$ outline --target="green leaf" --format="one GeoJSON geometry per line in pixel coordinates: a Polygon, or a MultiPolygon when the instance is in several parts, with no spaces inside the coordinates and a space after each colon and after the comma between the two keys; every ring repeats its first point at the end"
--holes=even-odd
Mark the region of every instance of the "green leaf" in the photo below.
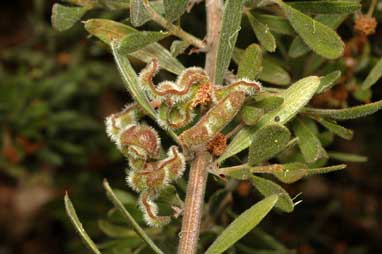
{"type": "Polygon", "coordinates": [[[206,252],[206,254],[218,254],[222,253],[239,240],[246,234],[250,231],[266,216],[276,203],[278,200],[278,195],[272,195],[268,197],[257,203],[250,208],[244,212],[231,223],[219,236],[211,245],[206,252]]]}
{"type": "Polygon", "coordinates": [[[121,40],[120,45],[120,49],[121,53],[128,54],[143,48],[144,47],[148,45],[158,41],[168,36],[170,34],[166,32],[141,31],[143,32],[137,32],[131,33],[127,35],[121,40]]]}
{"type": "MultiPolygon", "coordinates": [[[[102,232],[106,234],[108,236],[114,238],[132,238],[137,237],[137,235],[135,231],[125,226],[121,226],[119,225],[113,224],[105,220],[99,220],[98,222],[98,226],[102,232]]],[[[141,240],[139,237],[138,239],[141,241],[141,240]]]]}
{"type": "Polygon", "coordinates": [[[294,205],[292,200],[287,192],[279,185],[270,180],[265,179],[257,176],[253,176],[249,179],[254,186],[263,196],[267,197],[272,195],[275,194],[279,196],[279,198],[275,206],[276,207],[282,210],[282,211],[290,213],[294,210],[294,205]]]}
{"type": "Polygon", "coordinates": [[[239,78],[246,78],[250,80],[255,80],[257,76],[262,70],[262,59],[263,61],[262,51],[259,45],[258,45],[254,43],[247,47],[241,57],[241,59],[238,68],[238,74],[237,74],[239,78]]]}
{"type": "Polygon", "coordinates": [[[101,254],[101,253],[96,246],[96,245],[89,236],[83,227],[78,217],[71,201],[67,193],[66,192],[64,200],[65,202],[65,207],[67,214],[69,217],[72,224],[75,228],[78,233],[79,234],[86,245],[93,253],[97,254],[101,254]]]}
{"type": "Polygon", "coordinates": [[[280,124],[269,124],[259,129],[253,136],[252,142],[249,150],[248,165],[256,165],[273,157],[280,152],[285,149],[290,139],[291,135],[288,129],[284,126],[280,124]]]}
{"type": "Polygon", "coordinates": [[[171,54],[175,57],[176,57],[181,54],[185,52],[185,50],[191,45],[188,42],[179,40],[174,40],[171,45],[170,50],[171,54]]]}
{"type": "Polygon", "coordinates": [[[382,108],[382,100],[376,102],[370,103],[363,105],[352,107],[341,109],[322,109],[310,108],[306,107],[303,112],[314,116],[319,116],[332,119],[341,121],[342,120],[354,119],[366,116],[374,113],[378,111],[382,108]]]}
{"type": "Polygon", "coordinates": [[[121,75],[125,85],[127,89],[136,102],[142,107],[147,114],[155,119],[156,114],[144,92],[139,85],[138,78],[127,57],[121,54],[119,50],[120,44],[114,41],[111,44],[112,51],[116,64],[121,75]]]}
{"type": "Polygon", "coordinates": [[[279,85],[283,86],[285,85],[289,85],[291,81],[291,78],[288,72],[281,66],[270,58],[264,57],[263,60],[263,68],[258,77],[261,81],[267,82],[275,85],[279,85]]]}
{"type": "Polygon", "coordinates": [[[246,12],[247,16],[252,28],[254,31],[258,40],[263,48],[264,48],[269,52],[274,52],[276,48],[276,43],[275,39],[268,26],[264,24],[258,19],[253,16],[250,12],[246,12]]]}
{"type": "Polygon", "coordinates": [[[256,13],[256,15],[261,21],[267,25],[272,32],[284,35],[294,35],[295,33],[294,29],[293,28],[290,24],[287,19],[278,16],[265,14],[260,14],[256,13]]]}
{"type": "MultiPolygon", "coordinates": [[[[91,34],[95,36],[105,43],[111,46],[111,42],[114,41],[119,42],[128,35],[138,32],[135,29],[127,25],[121,23],[106,19],[90,19],[85,22],[85,29],[91,34]]],[[[138,59],[147,63],[152,61],[153,58],[157,58],[161,67],[175,74],[180,74],[185,69],[183,65],[166,49],[158,43],[153,43],[148,45],[142,49],[131,53],[130,55],[138,59]]]]}
{"type": "Polygon", "coordinates": [[[322,125],[330,131],[339,136],[347,140],[351,140],[353,137],[353,131],[343,127],[339,125],[335,122],[331,120],[327,120],[323,118],[313,118],[316,120],[322,125]]]}
{"type": "MultiPolygon", "coordinates": [[[[292,42],[288,51],[288,55],[293,58],[296,58],[304,55],[311,51],[309,47],[303,40],[300,36],[296,36],[294,40],[292,42]]],[[[347,16],[348,15],[323,14],[315,16],[315,20],[333,29],[337,29],[338,26],[344,21],[347,16]]]]}
{"type": "Polygon", "coordinates": [[[148,244],[155,253],[159,254],[163,254],[163,253],[155,244],[145,232],[134,219],[114,193],[112,189],[106,179],[105,179],[103,183],[106,192],[109,199],[113,204],[128,221],[131,225],[136,233],[148,244]]]}
{"type": "Polygon", "coordinates": [[[72,27],[75,23],[81,19],[88,9],[86,7],[72,6],[66,6],[61,4],[55,3],[53,6],[51,20],[53,28],[54,28],[59,31],[64,31],[72,27]]]}
{"type": "Polygon", "coordinates": [[[185,11],[187,7],[188,1],[189,0],[165,0],[163,1],[164,5],[165,13],[165,18],[170,21],[172,21],[178,19],[185,11]]]}
{"type": "Polygon", "coordinates": [[[241,117],[245,124],[250,125],[255,125],[260,119],[264,114],[264,110],[263,109],[251,106],[243,106],[240,113],[241,117]]]}
{"type": "Polygon", "coordinates": [[[147,20],[149,17],[149,15],[146,10],[143,3],[143,0],[130,0],[130,21],[133,26],[137,27],[142,25],[147,22],[147,20]]]}
{"type": "Polygon", "coordinates": [[[232,141],[231,141],[224,154],[219,157],[218,161],[219,163],[232,156],[249,147],[253,136],[257,129],[268,124],[277,123],[284,124],[294,117],[309,101],[318,89],[321,80],[316,76],[311,76],[302,79],[293,84],[287,89],[280,93],[279,96],[285,100],[279,109],[268,113],[269,114],[264,115],[257,125],[253,127],[245,127],[237,133],[232,141]]]}
{"type": "Polygon", "coordinates": [[[305,13],[316,14],[349,14],[354,12],[361,8],[361,4],[355,1],[300,1],[298,2],[288,2],[289,5],[298,10],[305,13]]]}
{"type": "Polygon", "coordinates": [[[277,96],[268,96],[263,99],[252,104],[251,105],[255,107],[260,108],[266,113],[273,111],[277,109],[283,104],[284,100],[284,98],[277,96]]]}
{"type": "Polygon", "coordinates": [[[231,60],[232,55],[240,29],[240,25],[242,17],[242,11],[244,0],[228,0],[225,2],[223,16],[221,25],[221,29],[218,43],[217,58],[217,64],[215,76],[214,80],[216,84],[222,84],[223,82],[225,73],[231,60]]]}
{"type": "Polygon", "coordinates": [[[274,0],[283,10],[288,19],[295,30],[308,46],[314,51],[318,54],[326,58],[331,59],[335,59],[339,57],[343,54],[344,44],[341,39],[336,32],[326,25],[323,24],[295,9],[280,0],[274,0]]]}
{"type": "Polygon", "coordinates": [[[320,141],[316,135],[308,125],[307,119],[297,118],[293,123],[293,130],[297,138],[298,136],[298,143],[301,152],[306,162],[313,163],[321,159],[329,157],[328,156],[325,150],[322,146],[320,141]]]}
{"type": "Polygon", "coordinates": [[[334,71],[328,74],[323,77],[321,77],[320,86],[317,92],[317,94],[323,93],[324,92],[328,90],[335,85],[337,80],[341,77],[341,71],[337,70],[338,71],[334,71]]]}
{"type": "Polygon", "coordinates": [[[365,90],[369,88],[375,84],[382,76],[382,58],[379,59],[379,60],[374,67],[373,67],[368,75],[364,81],[362,85],[362,89],[365,90]]]}
{"type": "Polygon", "coordinates": [[[335,160],[347,162],[367,162],[368,158],[365,156],[354,154],[338,152],[330,152],[328,153],[330,158],[335,160]]]}

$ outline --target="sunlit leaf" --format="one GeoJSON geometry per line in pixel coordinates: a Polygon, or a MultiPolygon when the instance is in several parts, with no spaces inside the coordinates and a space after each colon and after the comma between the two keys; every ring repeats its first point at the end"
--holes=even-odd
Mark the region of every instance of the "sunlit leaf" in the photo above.
{"type": "Polygon", "coordinates": [[[86,7],[74,6],[66,6],[61,4],[55,3],[53,6],[51,19],[52,25],[55,29],[59,31],[63,31],[68,29],[72,27],[75,23],[79,21],[86,12],[88,10],[86,7]]]}
{"type": "Polygon", "coordinates": [[[164,38],[170,34],[164,32],[144,31],[140,31],[142,32],[137,32],[131,33],[127,35],[121,40],[119,48],[120,48],[121,53],[128,54],[143,48],[144,47],[148,45],[158,41],[164,38]]]}
{"type": "Polygon", "coordinates": [[[276,194],[280,197],[275,205],[275,206],[285,212],[292,212],[294,209],[294,205],[292,200],[287,192],[279,185],[270,180],[265,179],[257,176],[253,176],[249,179],[254,186],[263,196],[267,197],[276,194]]]}
{"type": "Polygon", "coordinates": [[[241,57],[241,59],[238,68],[238,74],[237,74],[239,78],[246,78],[250,80],[255,80],[257,76],[262,70],[262,59],[263,61],[262,51],[258,44],[250,44],[245,50],[241,57]]]}
{"type": "Polygon", "coordinates": [[[253,136],[257,129],[268,124],[277,123],[284,124],[294,117],[298,113],[300,109],[306,105],[318,89],[321,80],[316,76],[311,76],[300,80],[295,83],[278,95],[284,99],[284,101],[280,108],[265,115],[262,118],[256,126],[252,127],[245,127],[237,133],[232,141],[231,141],[224,154],[219,157],[218,161],[219,163],[232,156],[249,147],[253,136]]]}
{"type": "Polygon", "coordinates": [[[280,0],[274,0],[283,10],[288,19],[293,27],[300,36],[308,46],[318,54],[326,58],[331,59],[335,59],[339,57],[343,54],[344,44],[341,39],[336,32],[326,25],[323,24],[295,9],[280,0]]]}
{"type": "Polygon", "coordinates": [[[231,60],[232,55],[236,42],[240,29],[240,25],[242,17],[242,11],[244,0],[228,0],[225,2],[220,34],[218,43],[217,58],[217,66],[214,80],[216,84],[222,84],[223,82],[225,73],[231,60]]]}
{"type": "Polygon", "coordinates": [[[230,224],[219,236],[211,245],[206,252],[206,254],[218,254],[222,253],[239,240],[246,234],[250,231],[266,216],[276,203],[278,200],[278,195],[272,195],[268,197],[257,203],[247,210],[245,211],[230,224]]]}
{"type": "Polygon", "coordinates": [[[270,52],[274,52],[276,48],[276,43],[275,39],[270,30],[268,26],[264,24],[258,19],[249,12],[248,11],[247,16],[252,28],[254,31],[258,40],[263,48],[270,52]]]}
{"type": "Polygon", "coordinates": [[[374,85],[382,76],[382,58],[379,59],[379,60],[371,70],[370,72],[364,81],[362,85],[362,89],[366,90],[367,89],[374,85]]]}
{"type": "Polygon", "coordinates": [[[89,236],[83,227],[78,217],[71,201],[67,193],[66,192],[64,200],[65,202],[65,207],[67,214],[69,217],[71,222],[82,239],[86,245],[93,253],[97,254],[101,254],[96,245],[89,236]]]}
{"type": "Polygon", "coordinates": [[[338,161],[351,162],[367,162],[368,158],[365,156],[354,154],[338,152],[330,152],[328,153],[330,158],[338,161]]]}
{"type": "Polygon", "coordinates": [[[165,0],[163,1],[165,12],[165,18],[171,21],[178,19],[185,11],[187,6],[188,0],[165,0]]]}
{"type": "Polygon", "coordinates": [[[301,152],[306,162],[311,163],[315,162],[320,159],[329,157],[328,156],[320,141],[313,131],[309,127],[307,124],[306,119],[297,118],[293,123],[293,128],[295,135],[299,138],[298,143],[301,152]]]}
{"type": "Polygon", "coordinates": [[[273,157],[280,152],[285,149],[290,139],[291,135],[288,129],[284,126],[280,124],[270,124],[264,126],[254,133],[251,145],[249,149],[249,153],[248,162],[249,165],[255,165],[267,160],[273,157]]]}
{"type": "MultiPolygon", "coordinates": [[[[90,19],[85,22],[85,29],[91,34],[95,36],[105,43],[111,46],[111,41],[119,42],[128,35],[138,32],[133,28],[124,24],[110,20],[104,19],[90,19]]],[[[147,63],[152,61],[153,58],[157,58],[161,67],[175,74],[179,74],[185,69],[183,65],[166,49],[158,43],[153,43],[141,49],[131,53],[130,55],[138,59],[147,63]]]]}
{"type": "Polygon", "coordinates": [[[191,45],[188,42],[179,40],[174,40],[171,45],[170,50],[171,54],[175,57],[185,52],[185,50],[191,45]]]}
{"type": "Polygon", "coordinates": [[[324,109],[308,108],[304,108],[304,112],[311,115],[315,116],[315,115],[319,116],[336,120],[343,120],[354,119],[366,116],[374,113],[378,111],[382,108],[382,101],[378,101],[376,102],[370,103],[358,106],[341,109],[324,109]]]}

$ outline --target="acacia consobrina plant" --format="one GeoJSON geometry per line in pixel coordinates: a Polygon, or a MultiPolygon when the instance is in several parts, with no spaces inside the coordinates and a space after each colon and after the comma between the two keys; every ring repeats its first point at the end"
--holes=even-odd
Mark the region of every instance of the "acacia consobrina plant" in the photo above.
{"type": "MultiPolygon", "coordinates": [[[[239,253],[241,244],[235,244],[259,223],[274,207],[285,212],[292,212],[297,203],[277,182],[289,184],[311,175],[325,173],[345,168],[344,164],[325,166],[329,159],[363,161],[363,157],[325,150],[336,135],[349,141],[354,133],[336,122],[372,114],[382,107],[381,101],[358,106],[333,109],[314,108],[308,104],[312,98],[327,91],[336,84],[345,68],[341,64],[345,44],[335,31],[350,14],[358,17],[361,6],[358,1],[338,1],[287,2],[279,0],[255,1],[227,0],[206,0],[206,37],[204,41],[182,29],[177,21],[186,10],[190,12],[198,1],[176,0],[153,1],[143,0],[118,1],[68,0],[72,5],[54,4],[52,17],[53,25],[59,30],[68,29],[88,11],[94,9],[129,10],[129,20],[123,23],[107,19],[89,19],[84,22],[86,30],[109,46],[125,85],[134,101],[121,111],[108,117],[106,121],[107,133],[128,160],[127,184],[140,195],[138,202],[146,223],[155,227],[166,227],[166,230],[151,232],[150,239],[106,181],[104,185],[109,198],[135,230],[128,236],[139,237],[144,241],[136,245],[122,240],[127,251],[137,253],[167,253],[194,254],[199,250],[211,254],[222,253],[229,249],[233,253],[239,253]],[[212,219],[214,208],[220,214],[225,201],[240,180],[248,180],[264,198],[239,215],[224,229],[212,229],[218,220],[212,219]],[[184,67],[176,56],[187,52],[205,54],[205,67],[184,67]],[[253,30],[256,40],[241,50],[236,44],[240,30],[247,25],[253,30]],[[207,205],[204,201],[208,172],[224,186],[221,191],[209,196],[207,205]],[[160,68],[176,75],[175,81],[163,81],[157,84],[153,80],[160,68]],[[184,203],[176,192],[182,192],[182,176],[187,166],[190,170],[184,203]],[[212,242],[199,240],[200,224],[212,226],[202,229],[218,237],[212,242]],[[134,58],[147,63],[138,76],[129,61],[134,58]],[[148,28],[155,23],[166,31],[142,31],[134,29],[147,23],[148,28]],[[176,37],[169,50],[157,42],[171,36],[176,37]],[[174,234],[179,233],[179,245],[171,244],[174,234]],[[182,224],[170,220],[182,214],[182,224]],[[237,65],[237,70],[227,71],[231,62],[237,65]],[[162,212],[163,203],[170,207],[170,212],[162,212]],[[210,209],[203,209],[206,204],[210,209]]],[[[70,200],[66,196],[66,207],[72,221],[91,250],[96,253],[100,251],[81,226],[70,200]]],[[[116,226],[104,223],[99,226],[109,235],[120,236],[109,227],[116,226]]],[[[109,248],[123,248],[114,242],[109,248]]],[[[276,251],[289,251],[284,247],[278,246],[276,251]]],[[[244,246],[248,250],[256,247],[244,246]]]]}

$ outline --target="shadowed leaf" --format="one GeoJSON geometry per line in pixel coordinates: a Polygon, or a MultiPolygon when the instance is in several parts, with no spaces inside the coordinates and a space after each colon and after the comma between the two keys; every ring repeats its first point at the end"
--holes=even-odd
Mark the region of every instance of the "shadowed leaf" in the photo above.
{"type": "Polygon", "coordinates": [[[341,71],[337,70],[338,71],[334,71],[320,78],[320,86],[317,92],[319,94],[324,92],[328,90],[335,85],[337,80],[341,77],[341,71]]]}
{"type": "Polygon", "coordinates": [[[67,6],[56,3],[53,6],[51,19],[52,25],[55,29],[61,32],[66,30],[72,27],[75,23],[81,19],[88,9],[86,7],[74,6],[67,6]]]}
{"type": "Polygon", "coordinates": [[[338,161],[351,162],[367,162],[368,160],[369,159],[365,156],[354,154],[338,152],[330,152],[328,153],[330,158],[338,161]]]}
{"type": "Polygon", "coordinates": [[[252,14],[248,12],[247,15],[249,21],[254,32],[255,32],[256,36],[260,43],[262,47],[268,51],[269,52],[274,52],[276,48],[276,43],[275,39],[270,30],[268,26],[262,23],[259,19],[255,18],[252,14]]]}
{"type": "Polygon", "coordinates": [[[251,45],[247,47],[241,57],[240,62],[238,68],[238,77],[241,78],[246,78],[250,80],[255,80],[257,76],[262,70],[262,62],[263,58],[262,55],[262,51],[259,45],[255,44],[251,44],[251,45]]]}
{"type": "Polygon", "coordinates": [[[382,58],[380,58],[378,62],[376,64],[372,69],[364,81],[362,85],[362,89],[365,90],[369,88],[375,84],[382,76],[382,58]]]}

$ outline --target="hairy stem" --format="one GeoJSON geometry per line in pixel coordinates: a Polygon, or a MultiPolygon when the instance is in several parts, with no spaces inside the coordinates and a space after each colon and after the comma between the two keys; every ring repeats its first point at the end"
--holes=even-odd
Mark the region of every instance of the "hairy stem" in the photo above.
{"type": "Polygon", "coordinates": [[[223,10],[223,0],[206,0],[205,5],[206,5],[207,21],[207,39],[206,37],[207,45],[207,49],[208,51],[206,55],[205,69],[214,84],[217,61],[217,46],[219,35],[223,10]]]}
{"type": "Polygon", "coordinates": [[[169,21],[167,20],[155,11],[151,6],[148,0],[143,0],[144,7],[145,7],[151,18],[153,20],[160,25],[165,28],[174,35],[202,50],[206,49],[206,44],[201,40],[190,34],[186,32],[181,28],[180,27],[173,24],[169,21]]]}
{"type": "Polygon", "coordinates": [[[206,151],[196,152],[196,157],[193,161],[190,170],[183,216],[182,227],[180,234],[180,239],[178,251],[178,254],[196,254],[199,237],[203,205],[208,172],[207,168],[211,162],[212,156],[206,151]]]}

